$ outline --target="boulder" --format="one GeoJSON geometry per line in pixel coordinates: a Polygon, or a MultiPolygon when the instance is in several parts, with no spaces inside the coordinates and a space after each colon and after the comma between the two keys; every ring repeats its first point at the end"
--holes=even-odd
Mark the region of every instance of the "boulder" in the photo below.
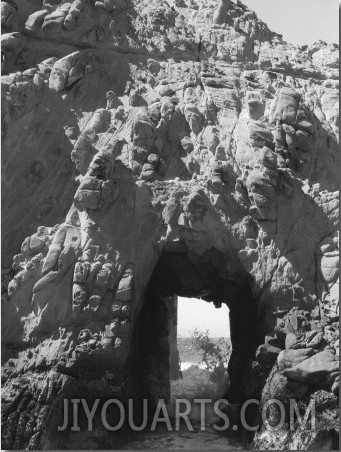
{"type": "Polygon", "coordinates": [[[333,372],[337,371],[339,366],[337,356],[329,350],[326,350],[308,358],[290,368],[285,369],[283,373],[288,379],[301,382],[315,385],[322,384],[327,381],[330,376],[333,372]]]}
{"type": "Polygon", "coordinates": [[[312,348],[304,348],[306,349],[286,350],[281,351],[277,358],[277,362],[280,370],[283,370],[294,366],[309,358],[314,352],[312,348]]]}

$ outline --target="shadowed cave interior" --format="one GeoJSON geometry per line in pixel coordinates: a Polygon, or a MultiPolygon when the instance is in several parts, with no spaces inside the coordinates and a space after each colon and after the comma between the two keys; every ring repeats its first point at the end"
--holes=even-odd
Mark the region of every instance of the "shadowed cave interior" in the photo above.
{"type": "Polygon", "coordinates": [[[254,353],[261,340],[262,333],[257,325],[261,325],[257,308],[257,301],[252,292],[251,286],[252,282],[247,274],[232,274],[231,279],[219,277],[223,256],[216,250],[212,249],[202,254],[200,258],[193,259],[183,243],[177,243],[165,250],[160,257],[147,287],[144,303],[136,325],[131,354],[131,369],[127,371],[133,376],[134,400],[148,399],[148,406],[152,413],[160,398],[167,402],[170,398],[170,387],[171,373],[170,356],[173,360],[174,337],[172,326],[177,320],[177,313],[176,296],[192,298],[200,298],[206,301],[215,303],[216,308],[226,303],[230,311],[231,340],[233,349],[230,361],[234,361],[235,374],[232,378],[231,387],[233,379],[241,381],[248,362],[254,353]]]}

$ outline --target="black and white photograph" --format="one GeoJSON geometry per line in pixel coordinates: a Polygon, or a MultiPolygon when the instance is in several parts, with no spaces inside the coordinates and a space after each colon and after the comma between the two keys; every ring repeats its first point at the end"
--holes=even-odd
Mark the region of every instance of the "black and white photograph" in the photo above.
{"type": "Polygon", "coordinates": [[[339,12],[339,0],[1,0],[1,203],[1,450],[149,451],[340,450],[339,431],[339,12]]]}

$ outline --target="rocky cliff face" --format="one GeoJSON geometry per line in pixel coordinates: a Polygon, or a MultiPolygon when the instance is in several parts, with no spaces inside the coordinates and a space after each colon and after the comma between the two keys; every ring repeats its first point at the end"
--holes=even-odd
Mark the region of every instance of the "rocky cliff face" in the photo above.
{"type": "MultiPolygon", "coordinates": [[[[328,414],[322,414],[318,433],[283,430],[280,437],[284,448],[314,447],[327,430],[336,429],[338,334],[338,47],[321,42],[298,48],[283,41],[239,1],[169,0],[165,2],[128,0],[70,1],[2,1],[3,87],[2,91],[3,197],[3,404],[3,448],[55,448],[68,442],[55,432],[62,398],[82,396],[126,398],[141,392],[134,367],[139,355],[141,319],[148,317],[146,295],[156,290],[164,296],[199,296],[216,304],[234,302],[248,284],[257,313],[256,353],[249,357],[253,363],[245,377],[250,396],[261,397],[264,404],[268,397],[284,399],[291,393],[307,407],[313,398],[330,401],[328,414]]],[[[256,433],[255,447],[273,449],[279,438],[265,430],[256,433]]],[[[154,324],[166,324],[159,306],[154,324]]],[[[162,328],[155,327],[155,341],[161,344],[162,328]]]]}

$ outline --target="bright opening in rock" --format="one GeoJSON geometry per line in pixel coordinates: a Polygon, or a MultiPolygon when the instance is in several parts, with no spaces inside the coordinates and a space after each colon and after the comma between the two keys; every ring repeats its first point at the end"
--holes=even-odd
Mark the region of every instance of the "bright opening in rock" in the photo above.
{"type": "MultiPolygon", "coordinates": [[[[176,354],[177,342],[177,331],[178,297],[192,298],[186,317],[193,319],[193,331],[196,327],[198,331],[194,339],[199,352],[208,347],[214,350],[215,357],[210,356],[211,362],[205,366],[211,367],[199,392],[193,388],[192,395],[186,391],[183,396],[188,399],[192,397],[225,398],[227,388],[231,399],[242,400],[244,388],[243,378],[247,362],[254,352],[256,346],[257,302],[252,292],[250,277],[237,267],[221,273],[228,260],[217,250],[212,248],[201,255],[190,254],[184,243],[178,243],[167,248],[160,257],[146,288],[143,306],[136,325],[131,356],[131,367],[128,372],[135,381],[134,394],[146,399],[156,406],[159,399],[170,401],[176,391],[172,386],[171,381],[179,381],[176,369],[180,357],[176,354]],[[232,350],[224,347],[217,342],[212,344],[213,337],[228,336],[230,325],[232,350]],[[209,320],[214,315],[219,316],[219,322],[209,320]],[[229,387],[227,383],[227,366],[229,362],[229,387]],[[222,325],[219,333],[214,331],[218,324],[222,325]],[[203,315],[203,311],[208,309],[212,313],[203,315]],[[224,306],[218,310],[214,307],[224,306]],[[209,377],[213,374],[214,381],[209,377]],[[198,319],[197,326],[194,318],[198,319]]],[[[193,379],[200,380],[200,369],[197,376],[193,375],[193,379]]],[[[180,397],[181,389],[176,396],[180,397]]]]}
{"type": "Polygon", "coordinates": [[[194,329],[204,330],[208,330],[210,337],[219,337],[230,338],[229,311],[227,305],[223,304],[220,308],[216,308],[213,303],[209,303],[204,300],[194,298],[178,297],[178,314],[177,331],[178,337],[190,337],[194,329]]]}
{"type": "Polygon", "coordinates": [[[171,330],[170,355],[171,399],[184,397],[193,398],[203,398],[208,397],[214,399],[223,396],[227,389],[227,366],[231,351],[229,316],[229,308],[224,304],[218,309],[213,304],[200,299],[181,297],[177,297],[177,326],[171,330]]]}

